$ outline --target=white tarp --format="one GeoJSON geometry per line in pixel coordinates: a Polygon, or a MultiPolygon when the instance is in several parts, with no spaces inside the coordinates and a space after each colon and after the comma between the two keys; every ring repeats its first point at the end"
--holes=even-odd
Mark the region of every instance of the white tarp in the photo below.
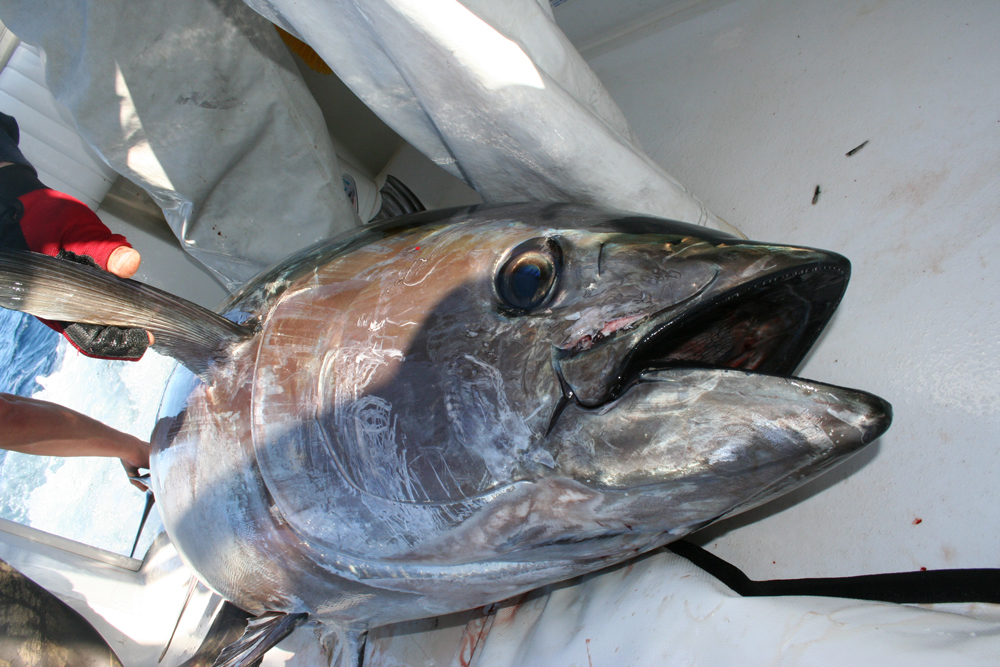
{"type": "Polygon", "coordinates": [[[360,222],[344,195],[340,169],[322,115],[272,25],[238,1],[209,2],[201,0],[168,3],[136,0],[45,0],[0,3],[0,20],[24,41],[43,48],[46,58],[46,81],[55,98],[69,108],[84,139],[117,171],[145,188],[156,200],[185,249],[234,287],[262,268],[312,242],[354,227],[360,222]]]}
{"type": "Polygon", "coordinates": [[[248,0],[248,4],[308,42],[352,90],[399,134],[433,160],[476,189],[487,202],[564,201],[599,204],[702,224],[723,225],[693,196],[646,156],[622,113],[588,65],[555,24],[546,1],[529,0],[294,0],[248,0]]]}
{"type": "Polygon", "coordinates": [[[484,615],[481,611],[375,629],[369,636],[364,667],[445,667],[607,667],[677,665],[732,667],[884,667],[896,664],[911,667],[963,667],[996,665],[1000,650],[1000,605],[942,605],[923,607],[825,597],[742,597],[681,556],[663,550],[598,575],[592,575],[508,602],[484,615]]]}
{"type": "MultiPolygon", "coordinates": [[[[324,121],[273,26],[238,1],[58,0],[0,2],[0,19],[22,39],[45,50],[47,82],[55,97],[69,108],[83,136],[112,167],[146,189],[159,204],[184,247],[232,286],[296,249],[362,223],[343,194],[341,172],[324,121]]],[[[302,37],[387,124],[434,161],[475,188],[487,202],[542,201],[591,202],[713,226],[726,226],[644,154],[624,117],[597,78],[554,23],[547,7],[532,0],[499,3],[447,0],[309,0],[302,2],[251,0],[255,9],[302,37]]]]}

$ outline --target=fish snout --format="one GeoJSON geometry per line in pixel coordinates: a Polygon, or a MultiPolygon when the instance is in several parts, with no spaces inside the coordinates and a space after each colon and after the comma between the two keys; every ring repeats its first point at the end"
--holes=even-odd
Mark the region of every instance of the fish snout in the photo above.
{"type": "Polygon", "coordinates": [[[836,389],[842,392],[841,397],[844,407],[827,409],[828,423],[831,440],[838,441],[856,441],[862,446],[867,445],[883,435],[891,425],[893,416],[892,405],[878,396],[858,390],[836,389]]]}

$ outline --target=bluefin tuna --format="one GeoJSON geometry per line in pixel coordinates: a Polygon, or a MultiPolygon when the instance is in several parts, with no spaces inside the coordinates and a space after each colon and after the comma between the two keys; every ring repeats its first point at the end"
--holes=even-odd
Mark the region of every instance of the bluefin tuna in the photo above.
{"type": "Polygon", "coordinates": [[[184,561],[215,591],[258,617],[218,664],[248,664],[303,619],[324,624],[340,664],[354,664],[364,631],[379,625],[473,608],[623,561],[784,493],[852,455],[889,428],[891,407],[877,396],[791,376],[836,310],[849,280],[850,264],[843,256],[819,250],[752,242],[682,223],[581,206],[528,204],[415,214],[312,247],[256,277],[219,309],[224,317],[147,287],[83,267],[45,258],[4,255],[0,262],[1,304],[53,319],[142,327],[154,332],[157,347],[180,360],[165,393],[153,437],[152,484],[167,532],[184,561]]]}

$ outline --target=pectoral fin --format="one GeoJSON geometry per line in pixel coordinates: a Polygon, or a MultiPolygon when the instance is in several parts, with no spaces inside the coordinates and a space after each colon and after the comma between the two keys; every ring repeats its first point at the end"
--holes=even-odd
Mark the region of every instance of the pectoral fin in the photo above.
{"type": "Polygon", "coordinates": [[[282,612],[268,612],[249,621],[243,635],[235,642],[224,649],[214,663],[212,667],[254,667],[259,664],[265,653],[288,635],[308,617],[306,613],[289,614],[282,612]]]}
{"type": "Polygon", "coordinates": [[[153,348],[175,358],[197,374],[203,373],[211,361],[226,357],[231,346],[254,334],[254,327],[240,325],[191,302],[135,281],[122,279],[102,270],[44,255],[20,251],[0,250],[0,306],[51,320],[143,329],[154,334],[153,348]]]}

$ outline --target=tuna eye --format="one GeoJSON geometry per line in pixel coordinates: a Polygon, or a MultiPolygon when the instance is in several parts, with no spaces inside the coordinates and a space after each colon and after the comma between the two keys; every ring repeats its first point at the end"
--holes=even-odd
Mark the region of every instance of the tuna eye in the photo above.
{"type": "Polygon", "coordinates": [[[561,252],[558,245],[550,239],[539,238],[527,241],[517,246],[503,264],[496,277],[496,286],[498,294],[507,306],[522,311],[529,311],[535,309],[546,301],[553,290],[561,262],[561,252]]]}

